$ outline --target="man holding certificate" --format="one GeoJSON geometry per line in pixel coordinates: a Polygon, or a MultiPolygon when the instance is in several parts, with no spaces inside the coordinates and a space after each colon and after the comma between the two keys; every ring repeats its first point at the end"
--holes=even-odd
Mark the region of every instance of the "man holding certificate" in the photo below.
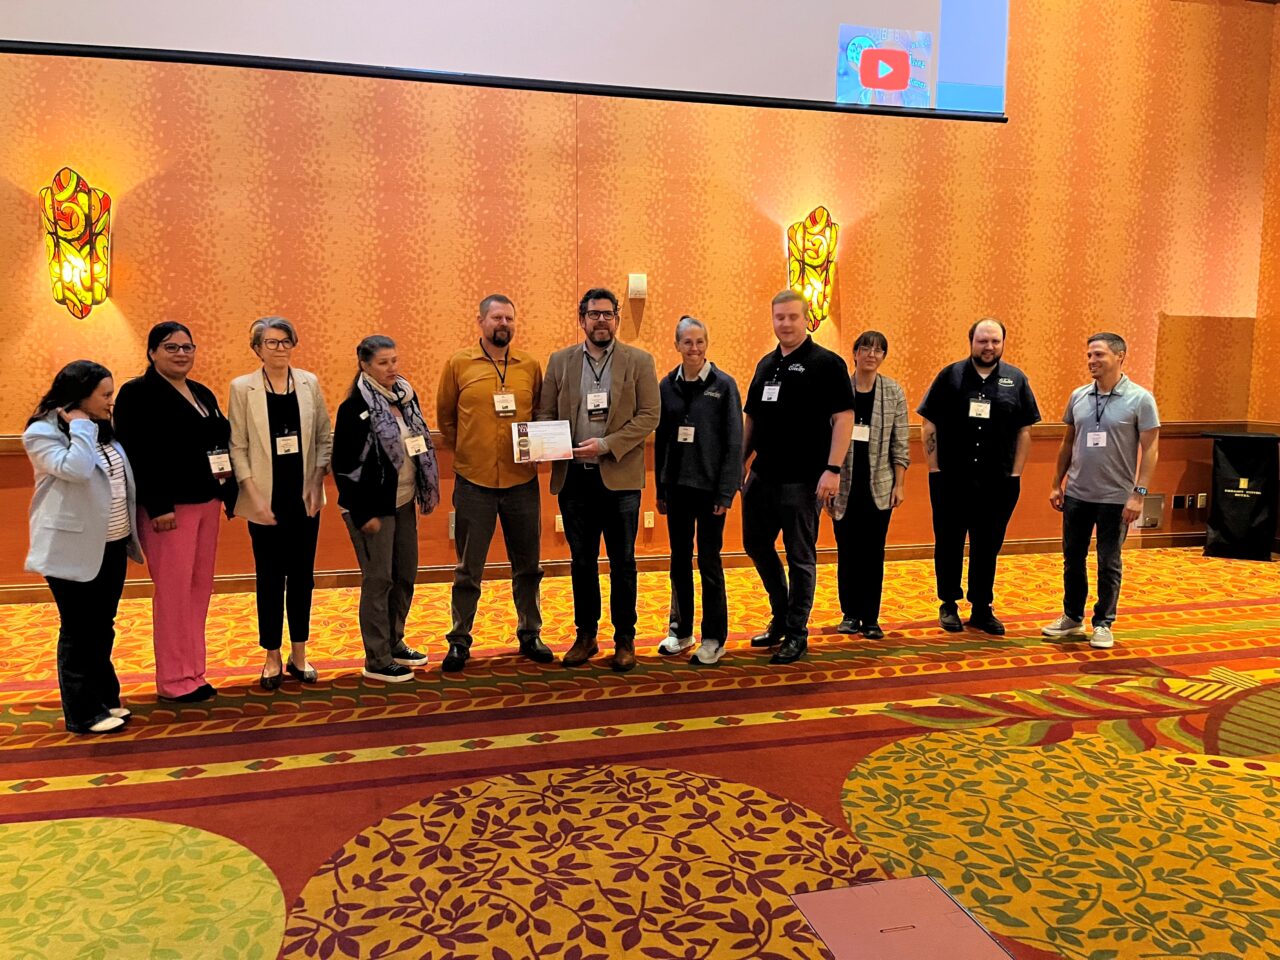
{"type": "Polygon", "coordinates": [[[615,651],[611,667],[621,673],[634,668],[637,584],[635,544],[639,523],[640,494],[645,478],[644,440],[654,431],[660,419],[660,397],[653,356],[616,340],[619,317],[617,297],[608,289],[594,288],[583,294],[577,310],[585,341],[556,352],[549,359],[536,415],[537,421],[567,421],[571,431],[573,460],[552,462],[551,492],[558,496],[570,553],[576,640],[562,660],[567,667],[581,665],[599,652],[597,637],[601,608],[598,562],[600,540],[603,535],[611,573],[610,613],[614,631],[615,651]]]}
{"type": "Polygon", "coordinates": [[[480,302],[477,343],[454,354],[443,368],[437,395],[437,417],[443,445],[454,450],[455,483],[453,497],[457,561],[451,599],[452,627],[447,636],[449,648],[441,668],[445,672],[462,671],[468,658],[486,558],[499,518],[512,573],[512,589],[517,615],[519,654],[538,663],[550,663],[555,655],[541,640],[540,585],[543,573],[540,563],[540,494],[536,461],[520,457],[514,446],[512,424],[530,421],[542,384],[542,370],[536,359],[512,346],[516,328],[515,307],[508,297],[494,293],[480,302]]]}

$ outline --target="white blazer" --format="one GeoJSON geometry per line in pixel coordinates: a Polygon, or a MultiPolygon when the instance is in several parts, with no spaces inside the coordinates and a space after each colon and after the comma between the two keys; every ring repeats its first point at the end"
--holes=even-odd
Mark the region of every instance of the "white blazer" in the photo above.
{"type": "MultiPolygon", "coordinates": [[[[262,370],[235,378],[231,383],[228,410],[231,429],[230,454],[234,474],[239,484],[250,478],[267,503],[271,502],[273,479],[272,442],[266,400],[267,393],[262,370]]],[[[292,373],[300,414],[300,439],[305,491],[318,471],[327,471],[331,460],[332,436],[330,420],[317,376],[307,371],[293,368],[292,373]]],[[[246,516],[250,501],[241,493],[234,515],[246,516]]]]}
{"type": "MultiPolygon", "coordinates": [[[[26,427],[22,441],[35,471],[34,490],[30,512],[30,546],[24,569],[44,576],[77,582],[93,581],[102,567],[111,508],[110,478],[97,450],[98,425],[89,420],[72,420],[67,434],[60,430],[56,411],[26,427]]],[[[111,444],[123,461],[131,528],[128,555],[139,563],[144,559],[136,531],[136,488],[129,461],[118,441],[111,444]]]]}

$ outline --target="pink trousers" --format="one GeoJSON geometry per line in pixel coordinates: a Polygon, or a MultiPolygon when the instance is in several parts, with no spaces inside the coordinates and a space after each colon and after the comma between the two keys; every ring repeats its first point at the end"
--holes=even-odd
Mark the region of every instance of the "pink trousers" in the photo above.
{"type": "Polygon", "coordinates": [[[202,504],[180,504],[175,507],[177,529],[156,533],[146,511],[138,508],[138,531],[155,587],[153,601],[153,640],[158,694],[168,697],[176,697],[192,692],[205,684],[205,626],[213,585],[215,557],[220,525],[221,501],[213,500],[202,504]]]}

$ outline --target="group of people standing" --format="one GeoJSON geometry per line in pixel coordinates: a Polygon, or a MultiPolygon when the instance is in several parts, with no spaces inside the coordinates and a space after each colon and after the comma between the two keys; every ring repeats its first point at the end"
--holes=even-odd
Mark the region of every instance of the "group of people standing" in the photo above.
{"type": "MultiPolygon", "coordinates": [[[[741,489],[743,543],[769,599],[771,619],[750,645],[774,649],[771,663],[790,663],[805,656],[815,587],[819,517],[828,511],[837,537],[841,632],[878,640],[885,546],[892,511],[903,503],[908,456],[907,402],[901,385],[878,371],[890,348],[883,333],[866,331],[853,343],[854,370],[808,335],[803,297],[788,289],[772,299],[771,316],[777,347],[759,361],[743,399],[733,378],[709,361],[710,333],[705,322],[685,315],[675,327],[679,364],[659,381],[652,355],[618,340],[618,299],[610,290],[593,287],[577,305],[583,340],[551,355],[545,367],[515,346],[517,308],[508,296],[493,294],[479,304],[476,344],[449,357],[438,384],[435,410],[441,443],[453,451],[456,564],[443,672],[462,671],[468,661],[488,551],[499,521],[510,562],[518,655],[543,664],[555,659],[541,635],[541,495],[536,466],[515,456],[511,423],[557,419],[570,423],[574,457],[553,462],[550,474],[570,552],[575,636],[562,664],[578,667],[599,654],[601,538],[609,561],[612,670],[625,673],[636,665],[636,557],[647,438],[654,434],[657,507],[666,518],[671,548],[671,630],[657,650],[706,667],[722,659],[729,633],[722,551],[726,514],[741,489]],[[701,582],[701,618],[695,642],[694,553],[701,582]]],[[[254,556],[263,689],[319,679],[307,656],[316,549],[326,474],[333,472],[341,510],[361,571],[359,621],[365,652],[364,677],[404,682],[428,659],[404,640],[418,565],[417,521],[441,500],[436,450],[417,393],[400,372],[396,343],[386,336],[367,336],[357,347],[358,370],[332,426],[318,378],[290,363],[300,338],[290,320],[269,316],[252,324],[249,341],[261,368],[231,382],[226,416],[212,391],[189,377],[197,355],[190,329],[174,321],[157,324],[148,334],[146,371],[115,392],[111,372],[91,361],[75,361],[60,371],[28,423],[23,441],[36,471],[27,569],[45,575],[59,610],[58,673],[68,730],[101,734],[128,719],[110,657],[127,560],[146,561],[154,582],[153,631],[158,695],[165,700],[197,703],[217,693],[205,676],[205,622],[212,591],[220,512],[247,520],[254,556]]],[[[958,610],[965,539],[969,539],[969,626],[1002,635],[993,605],[996,560],[1014,507],[1038,409],[1024,374],[1002,360],[1004,327],[988,318],[970,329],[970,356],[940,371],[919,409],[930,476],[940,626],[962,631],[958,610]]],[[[1098,531],[1099,595],[1091,643],[1109,647],[1121,575],[1119,548],[1156,462],[1157,413],[1150,394],[1123,376],[1124,341],[1101,333],[1087,345],[1092,384],[1072,394],[1051,500],[1064,514],[1064,609],[1047,636],[1084,634],[1085,560],[1094,528],[1098,531]]]]}

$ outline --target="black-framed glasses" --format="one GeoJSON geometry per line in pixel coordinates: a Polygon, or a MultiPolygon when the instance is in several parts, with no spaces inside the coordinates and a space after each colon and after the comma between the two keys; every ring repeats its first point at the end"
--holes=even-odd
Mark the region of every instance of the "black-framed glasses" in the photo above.
{"type": "Polygon", "coordinates": [[[181,354],[191,355],[196,352],[196,345],[193,343],[173,343],[167,342],[160,345],[166,353],[172,355],[181,354]]]}
{"type": "Polygon", "coordinates": [[[260,344],[266,349],[274,351],[283,350],[289,350],[293,349],[295,345],[293,341],[289,339],[263,339],[260,344]]]}
{"type": "Polygon", "coordinates": [[[615,319],[618,315],[617,310],[587,310],[584,315],[589,321],[610,320],[615,319]]]}

